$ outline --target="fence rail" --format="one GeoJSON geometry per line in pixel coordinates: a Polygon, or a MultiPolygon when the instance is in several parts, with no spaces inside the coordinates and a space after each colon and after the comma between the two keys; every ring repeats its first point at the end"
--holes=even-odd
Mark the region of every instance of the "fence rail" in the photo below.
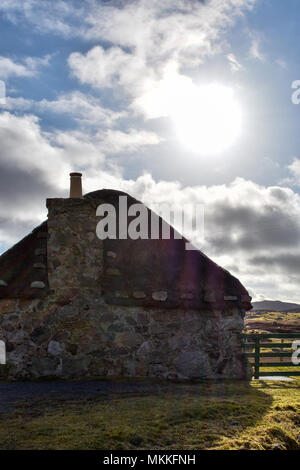
{"type": "Polygon", "coordinates": [[[253,375],[255,379],[265,376],[300,376],[300,364],[292,363],[292,354],[294,353],[293,344],[293,340],[298,339],[300,340],[300,333],[276,333],[248,334],[242,334],[242,340],[246,355],[253,369],[253,375]],[[267,368],[276,367],[289,367],[294,368],[298,366],[299,370],[279,371],[260,371],[260,369],[265,367],[267,368]],[[278,358],[279,362],[260,360],[263,358],[278,358]],[[284,358],[290,357],[291,361],[286,361],[284,358]],[[273,339],[282,341],[280,342],[273,342],[273,339]],[[284,351],[284,349],[289,349],[289,351],[284,351]],[[289,340],[289,342],[285,342],[285,340],[289,340]]]}

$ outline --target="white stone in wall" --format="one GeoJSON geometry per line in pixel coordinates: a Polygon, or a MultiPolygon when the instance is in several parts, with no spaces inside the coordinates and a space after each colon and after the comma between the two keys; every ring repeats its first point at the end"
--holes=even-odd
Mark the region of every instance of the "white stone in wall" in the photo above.
{"type": "Polygon", "coordinates": [[[45,288],[45,283],[41,281],[33,281],[30,286],[32,288],[45,288]]]}
{"type": "Polygon", "coordinates": [[[0,280],[0,287],[6,287],[7,285],[7,284],[4,280],[0,280]]]}
{"type": "Polygon", "coordinates": [[[158,292],[154,292],[152,293],[152,297],[154,300],[161,301],[165,301],[167,299],[168,295],[167,291],[156,291],[158,292]]]}
{"type": "Polygon", "coordinates": [[[114,260],[117,256],[117,254],[116,253],[112,251],[108,251],[107,253],[107,257],[114,258],[114,260]]]}

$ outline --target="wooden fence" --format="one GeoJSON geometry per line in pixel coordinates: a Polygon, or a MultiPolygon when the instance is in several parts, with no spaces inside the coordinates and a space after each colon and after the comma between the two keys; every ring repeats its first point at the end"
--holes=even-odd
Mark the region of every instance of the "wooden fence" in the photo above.
{"type": "MultiPolygon", "coordinates": [[[[296,349],[292,349],[294,340],[298,339],[300,340],[300,333],[273,333],[251,334],[244,333],[246,334],[242,334],[243,347],[244,347],[246,356],[250,359],[249,361],[253,369],[253,375],[255,379],[265,376],[300,376],[300,364],[292,363],[292,355],[296,349]],[[271,368],[273,367],[286,367],[293,368],[293,370],[273,371],[275,370],[265,371],[260,371],[260,368],[271,368]],[[298,366],[298,370],[294,369],[298,366]]],[[[300,341],[299,344],[298,348],[300,348],[300,341]]]]}

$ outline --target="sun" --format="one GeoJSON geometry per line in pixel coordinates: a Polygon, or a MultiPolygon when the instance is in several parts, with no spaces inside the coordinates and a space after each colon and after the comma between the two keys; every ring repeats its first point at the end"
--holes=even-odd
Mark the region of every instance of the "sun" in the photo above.
{"type": "Polygon", "coordinates": [[[241,109],[234,95],[233,89],[229,87],[218,84],[213,84],[198,86],[190,83],[188,87],[181,87],[181,89],[177,89],[177,94],[174,98],[170,113],[175,129],[176,135],[183,145],[191,151],[199,154],[212,155],[220,153],[229,148],[236,140],[241,132],[242,122],[242,114],[241,109]]]}

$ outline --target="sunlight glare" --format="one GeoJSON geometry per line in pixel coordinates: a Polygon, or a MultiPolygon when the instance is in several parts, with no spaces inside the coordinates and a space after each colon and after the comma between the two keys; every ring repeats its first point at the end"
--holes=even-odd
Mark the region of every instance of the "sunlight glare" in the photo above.
{"type": "Polygon", "coordinates": [[[174,124],[177,136],[184,146],[190,150],[199,154],[216,154],[226,150],[235,142],[241,130],[241,125],[242,119],[240,106],[236,100],[232,89],[223,85],[213,84],[198,87],[191,83],[188,88],[176,89],[177,93],[171,108],[170,116],[174,124]]]}

